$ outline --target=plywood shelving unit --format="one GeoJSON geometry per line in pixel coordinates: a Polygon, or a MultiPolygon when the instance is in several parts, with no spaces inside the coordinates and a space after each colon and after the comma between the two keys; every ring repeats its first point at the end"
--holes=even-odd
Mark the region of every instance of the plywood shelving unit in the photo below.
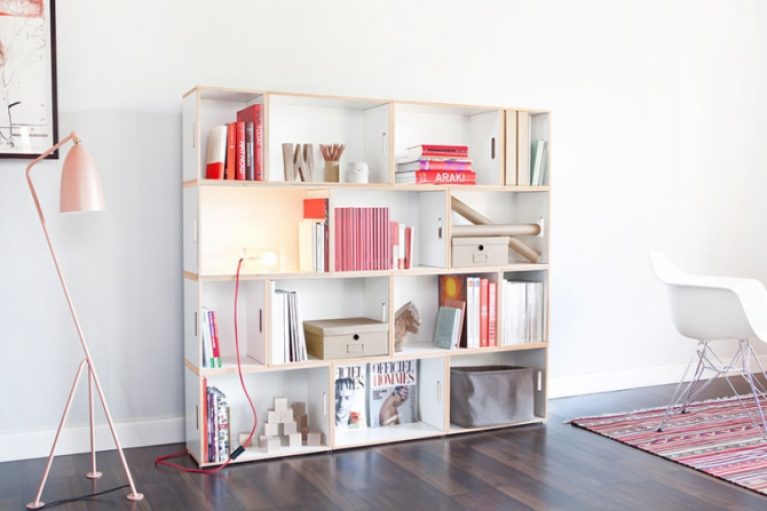
{"type": "MultiPolygon", "coordinates": [[[[197,86],[183,96],[183,259],[186,414],[187,451],[203,466],[201,423],[205,380],[224,391],[230,404],[232,448],[236,447],[238,434],[250,430],[251,415],[239,386],[234,351],[233,301],[235,272],[240,255],[253,247],[279,247],[280,267],[272,272],[245,266],[240,283],[240,349],[245,380],[262,418],[276,396],[307,403],[311,428],[324,434],[320,447],[285,448],[276,454],[250,448],[236,462],[248,461],[477,431],[491,428],[463,428],[449,423],[450,367],[505,364],[534,367],[535,419],[494,428],[546,420],[548,335],[539,343],[501,345],[487,348],[443,350],[432,345],[439,274],[482,275],[499,282],[505,278],[521,278],[545,282],[546,334],[549,330],[550,162],[544,186],[518,185],[517,176],[529,169],[531,133],[550,142],[550,112],[494,106],[460,105],[366,98],[352,98],[197,86]],[[324,273],[299,272],[297,230],[303,198],[328,198],[330,208],[348,206],[387,206],[398,221],[417,226],[416,266],[409,270],[338,272],[333,270],[333,214],[330,218],[331,271],[324,273]],[[301,292],[304,320],[370,315],[371,304],[385,303],[390,335],[388,355],[333,361],[311,359],[302,363],[276,364],[270,363],[270,288],[275,283],[301,292]],[[393,360],[419,360],[419,422],[390,427],[335,431],[333,416],[335,367],[393,360]],[[499,223],[545,222],[544,236],[523,238],[542,255],[540,262],[530,263],[510,252],[506,265],[484,268],[456,268],[451,265],[450,240],[451,226],[467,223],[449,209],[454,196],[499,223]],[[263,104],[265,182],[204,180],[206,139],[211,127],[233,121],[237,111],[253,103],[263,104]],[[426,142],[469,145],[478,185],[429,185],[395,184],[395,160],[410,146],[426,142]],[[281,143],[346,143],[345,161],[364,160],[370,165],[370,183],[284,182],[281,143]],[[217,310],[223,362],[222,368],[203,368],[199,319],[202,306],[217,310]],[[393,319],[395,309],[414,299],[424,315],[421,331],[406,342],[402,352],[395,352],[393,319]]],[[[499,287],[497,299],[499,323],[504,305],[499,287]]]]}

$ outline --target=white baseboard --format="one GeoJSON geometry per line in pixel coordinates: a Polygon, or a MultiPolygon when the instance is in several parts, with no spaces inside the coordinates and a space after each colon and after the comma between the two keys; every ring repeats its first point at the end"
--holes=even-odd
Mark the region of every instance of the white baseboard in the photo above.
{"type": "MultiPolygon", "coordinates": [[[[146,420],[117,423],[116,429],[123,448],[184,442],[184,417],[167,417],[146,420]]],[[[55,429],[48,430],[0,432],[0,462],[35,458],[48,457],[55,433],[55,429]]],[[[62,455],[90,452],[89,426],[86,424],[63,429],[55,454],[62,455]]],[[[104,423],[96,425],[96,450],[110,450],[115,448],[108,426],[104,423]]]]}
{"type": "MultiPolygon", "coordinates": [[[[549,382],[549,398],[565,397],[602,392],[615,391],[641,387],[674,383],[679,383],[687,364],[665,366],[581,375],[570,377],[552,377],[549,382]]],[[[767,367],[767,355],[758,357],[763,366],[767,367]]]]}

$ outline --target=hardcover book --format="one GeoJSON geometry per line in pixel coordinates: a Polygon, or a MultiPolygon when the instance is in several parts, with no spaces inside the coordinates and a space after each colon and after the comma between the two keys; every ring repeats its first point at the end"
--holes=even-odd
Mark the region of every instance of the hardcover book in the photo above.
{"type": "Polygon", "coordinates": [[[366,402],[366,373],[364,365],[352,365],[348,366],[337,366],[335,372],[335,423],[337,429],[358,429],[365,428],[367,415],[366,402]]]}
{"type": "Polygon", "coordinates": [[[368,397],[369,421],[370,427],[381,427],[418,422],[418,375],[417,360],[403,360],[405,361],[381,362],[369,364],[369,390],[368,397]]]}
{"type": "Polygon", "coordinates": [[[253,123],[253,143],[252,148],[253,176],[251,179],[258,181],[264,180],[263,175],[263,131],[262,108],[262,104],[256,104],[248,106],[244,109],[237,112],[237,122],[253,123]]]}
{"type": "Polygon", "coordinates": [[[457,308],[442,306],[438,309],[434,338],[434,344],[439,347],[445,349],[451,349],[456,346],[460,338],[460,322],[462,318],[462,311],[457,308]]]}
{"type": "Polygon", "coordinates": [[[224,175],[224,169],[226,153],[227,129],[225,125],[213,127],[210,131],[208,139],[206,159],[206,171],[205,175],[206,179],[222,179],[224,175]]]}
{"type": "Polygon", "coordinates": [[[438,281],[439,305],[457,307],[456,303],[462,303],[462,308],[464,312],[461,326],[460,339],[460,346],[467,347],[466,309],[467,295],[466,277],[459,275],[440,275],[438,281]]]}
{"type": "Polygon", "coordinates": [[[450,145],[428,144],[419,145],[408,147],[408,157],[413,158],[417,158],[423,156],[451,157],[460,158],[468,158],[468,146],[462,145],[450,145]]]}
{"type": "Polygon", "coordinates": [[[445,170],[441,171],[425,170],[415,170],[417,171],[397,172],[395,176],[396,183],[405,184],[458,184],[471,185],[476,184],[476,173],[471,170],[460,171],[456,170],[445,170]]]}

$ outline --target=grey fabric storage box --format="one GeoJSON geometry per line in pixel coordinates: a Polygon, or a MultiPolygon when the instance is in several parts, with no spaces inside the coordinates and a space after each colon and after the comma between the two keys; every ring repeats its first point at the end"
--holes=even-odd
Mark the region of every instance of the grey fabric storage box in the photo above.
{"type": "Polygon", "coordinates": [[[450,371],[450,422],[462,427],[479,427],[523,421],[534,418],[533,380],[533,368],[506,366],[477,366],[475,367],[453,367],[450,371]]]}

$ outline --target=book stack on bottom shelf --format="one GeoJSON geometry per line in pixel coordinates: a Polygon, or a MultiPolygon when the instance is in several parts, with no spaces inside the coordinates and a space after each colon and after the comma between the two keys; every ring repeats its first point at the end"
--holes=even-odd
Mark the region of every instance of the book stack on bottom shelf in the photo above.
{"type": "Polygon", "coordinates": [[[503,323],[504,327],[503,337],[503,345],[545,342],[545,309],[544,282],[514,281],[504,280],[502,289],[503,295],[503,304],[505,302],[503,323]]]}
{"type": "Polygon", "coordinates": [[[207,463],[221,463],[228,459],[230,451],[230,411],[225,394],[214,386],[208,386],[205,380],[206,400],[204,409],[206,414],[203,419],[204,431],[203,437],[205,442],[203,456],[207,463]]]}

